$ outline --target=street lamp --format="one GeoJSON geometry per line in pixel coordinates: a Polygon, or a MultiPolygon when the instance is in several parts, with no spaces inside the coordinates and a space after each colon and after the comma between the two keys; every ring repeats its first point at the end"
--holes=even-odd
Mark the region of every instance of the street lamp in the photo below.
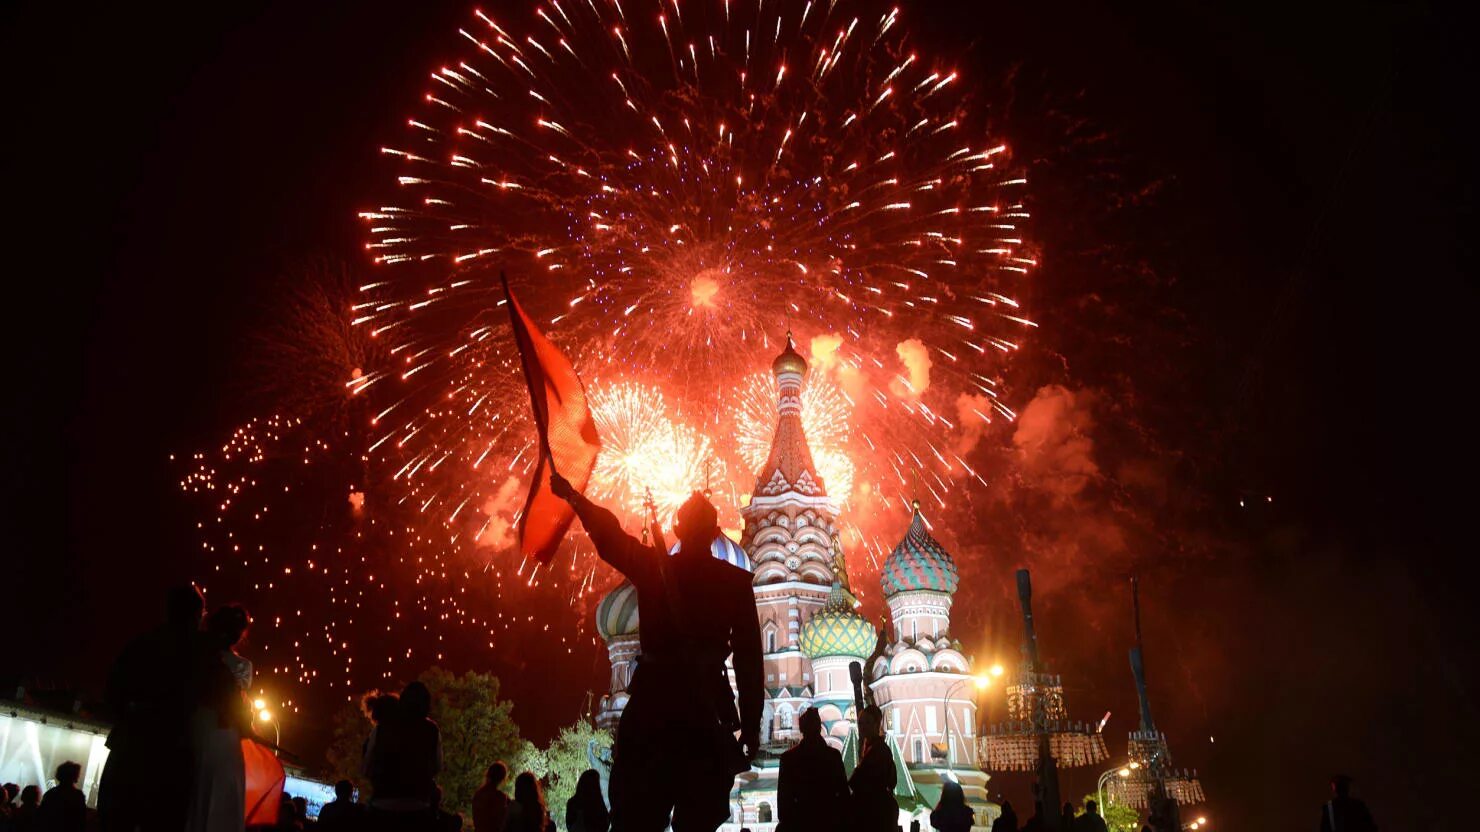
{"type": "Polygon", "coordinates": [[[947,689],[942,699],[942,710],[944,721],[944,735],[947,757],[947,770],[954,770],[954,757],[950,744],[950,723],[949,704],[952,694],[962,685],[969,681],[974,683],[977,692],[983,691],[991,685],[991,676],[987,674],[979,674],[975,676],[959,679],[952,683],[947,689]]]}
{"type": "Polygon", "coordinates": [[[1118,776],[1122,778],[1129,778],[1132,772],[1140,768],[1140,762],[1132,761],[1125,766],[1108,769],[1100,775],[1097,781],[1096,791],[1097,803],[1101,808],[1105,806],[1103,791],[1104,784],[1113,776],[1118,776]]]}
{"type": "Polygon", "coordinates": [[[266,708],[266,702],[262,699],[258,698],[253,703],[257,720],[264,724],[271,724],[274,730],[274,754],[278,755],[278,747],[280,744],[280,725],[271,711],[266,708]]]}

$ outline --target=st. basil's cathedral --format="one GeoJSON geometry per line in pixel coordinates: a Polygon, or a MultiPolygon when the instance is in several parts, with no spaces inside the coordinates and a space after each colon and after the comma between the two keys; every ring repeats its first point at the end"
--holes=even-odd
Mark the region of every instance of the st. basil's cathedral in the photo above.
{"type": "MultiPolygon", "coordinates": [[[[773,442],[749,503],[740,510],[744,525],[740,544],[721,534],[712,547],[713,555],[751,572],[763,644],[766,694],[761,752],[750,771],[739,775],[731,795],[732,814],[724,832],[771,832],[775,829],[779,755],[799,739],[798,717],[806,708],[818,708],[828,743],[841,752],[849,775],[858,759],[859,745],[849,663],[866,661],[876,647],[875,625],[858,613],[837,528],[839,510],[818,474],[803,429],[801,395],[808,366],[789,339],[786,348],[772,363],[778,391],[779,420],[773,442]]],[[[873,699],[883,711],[897,770],[896,792],[902,829],[918,818],[925,829],[945,778],[959,781],[976,816],[975,829],[988,829],[999,808],[987,800],[988,775],[977,767],[975,752],[977,719],[972,665],[950,633],[950,612],[959,577],[954,559],[930,534],[917,502],[910,525],[885,561],[880,579],[896,638],[871,669],[873,699]]],[[[640,647],[636,590],[625,582],[606,595],[596,608],[596,629],[606,643],[611,664],[610,692],[601,698],[597,726],[614,729],[622,711],[640,647]]]]}

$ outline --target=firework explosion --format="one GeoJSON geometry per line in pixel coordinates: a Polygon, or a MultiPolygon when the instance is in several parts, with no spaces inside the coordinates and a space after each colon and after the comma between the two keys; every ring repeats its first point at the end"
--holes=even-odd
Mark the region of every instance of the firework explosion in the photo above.
{"type": "MultiPolygon", "coordinates": [[[[342,407],[315,423],[274,416],[275,432],[236,437],[223,454],[197,458],[183,485],[215,512],[203,525],[203,547],[259,591],[273,589],[271,574],[323,581],[330,605],[283,623],[294,657],[278,669],[307,685],[317,664],[354,653],[349,623],[379,621],[443,635],[452,624],[486,631],[491,648],[500,629],[527,619],[516,599],[552,595],[579,606],[603,588],[592,554],[577,540],[548,568],[510,560],[508,553],[535,447],[498,276],[505,269],[523,303],[571,357],[587,383],[605,447],[592,484],[596,494],[635,519],[648,495],[666,515],[696,487],[712,488],[725,525],[735,525],[775,425],[775,383],[764,370],[790,330],[811,364],[804,417],[817,465],[870,569],[898,535],[897,515],[913,496],[938,502],[979,477],[965,458],[991,420],[1015,416],[999,397],[1004,369],[1031,323],[1013,299],[1036,259],[1025,233],[1024,181],[970,103],[965,81],[949,63],[910,48],[901,11],[848,0],[711,0],[621,5],[614,0],[563,0],[509,14],[478,11],[460,31],[461,50],[437,71],[403,141],[385,149],[399,186],[395,200],[364,213],[376,272],[338,307],[343,319],[295,329],[294,335],[345,365],[338,381],[304,380],[342,407]],[[310,534],[291,536],[261,526],[293,479],[331,452],[315,438],[329,431],[341,460],[310,534]]],[[[392,656],[360,685],[388,677],[409,654],[392,656]]]]}
{"type": "MultiPolygon", "coordinates": [[[[523,416],[497,289],[503,268],[593,386],[634,384],[660,391],[676,449],[689,457],[659,479],[700,469],[711,453],[752,464],[760,433],[731,423],[735,401],[758,393],[748,375],[774,355],[781,330],[794,329],[841,392],[837,410],[860,429],[853,447],[825,450],[839,499],[927,490],[936,500],[971,475],[951,436],[1013,412],[998,399],[1000,368],[1029,326],[1012,294],[1035,262],[1021,228],[1028,215],[1004,144],[984,135],[952,66],[909,48],[900,11],[847,2],[677,2],[625,7],[612,0],[572,0],[535,7],[522,22],[479,11],[462,31],[463,54],[434,72],[423,110],[410,119],[405,143],[383,150],[397,161],[400,197],[364,215],[384,277],[365,287],[356,322],[387,342],[398,361],[365,376],[355,388],[388,403],[379,440],[403,454],[405,486],[445,518],[495,485],[479,469],[487,457],[529,457],[528,431],[509,431],[523,416]]],[[[633,467],[608,459],[597,482],[607,491],[682,490],[676,482],[635,482],[633,467]]],[[[734,493],[748,493],[751,465],[731,464],[734,493]]]]}

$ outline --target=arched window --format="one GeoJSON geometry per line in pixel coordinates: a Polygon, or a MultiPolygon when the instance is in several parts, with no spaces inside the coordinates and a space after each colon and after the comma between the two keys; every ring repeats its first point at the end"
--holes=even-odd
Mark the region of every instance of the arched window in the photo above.
{"type": "Polygon", "coordinates": [[[758,807],[757,818],[758,823],[771,823],[773,820],[773,814],[771,805],[767,802],[761,802],[758,807]]]}
{"type": "Polygon", "coordinates": [[[790,708],[782,708],[778,714],[779,726],[779,730],[784,731],[789,731],[793,729],[793,714],[790,708]]]}
{"type": "Polygon", "coordinates": [[[913,762],[922,763],[926,762],[924,747],[924,740],[917,736],[912,740],[913,754],[913,762]]]}
{"type": "Polygon", "coordinates": [[[777,651],[777,634],[774,628],[768,628],[765,635],[766,653],[773,653],[777,651]]]}

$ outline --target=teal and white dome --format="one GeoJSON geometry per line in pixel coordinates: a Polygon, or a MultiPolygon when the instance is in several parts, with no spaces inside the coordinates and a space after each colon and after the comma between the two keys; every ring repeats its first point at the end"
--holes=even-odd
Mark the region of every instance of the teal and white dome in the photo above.
{"type": "Polygon", "coordinates": [[[639,630],[638,609],[638,598],[635,586],[629,582],[624,581],[605,596],[597,605],[595,614],[597,631],[603,640],[609,642],[618,637],[637,635],[639,630]]]}
{"type": "Polygon", "coordinates": [[[932,591],[950,594],[955,592],[959,578],[957,566],[949,552],[930,535],[916,501],[912,521],[904,538],[893,550],[882,565],[881,586],[886,598],[903,592],[914,591],[932,591]]]}

